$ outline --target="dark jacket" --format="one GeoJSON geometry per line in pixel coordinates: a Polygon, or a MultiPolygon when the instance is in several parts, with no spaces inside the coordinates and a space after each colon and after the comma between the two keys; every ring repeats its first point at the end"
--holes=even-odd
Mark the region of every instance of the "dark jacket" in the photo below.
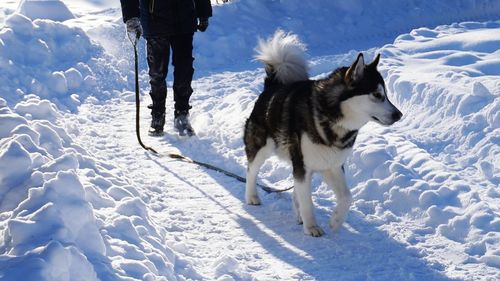
{"type": "Polygon", "coordinates": [[[212,16],[212,9],[210,0],[120,0],[122,9],[123,19],[124,22],[133,17],[139,17],[144,31],[144,37],[150,37],[166,35],[172,35],[192,33],[196,32],[197,18],[207,18],[212,16]]]}

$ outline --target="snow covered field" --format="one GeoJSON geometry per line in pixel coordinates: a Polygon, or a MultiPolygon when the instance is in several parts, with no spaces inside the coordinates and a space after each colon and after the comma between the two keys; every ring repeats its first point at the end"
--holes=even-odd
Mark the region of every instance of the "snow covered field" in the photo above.
{"type": "MultiPolygon", "coordinates": [[[[335,206],[335,197],[318,175],[313,181],[313,196],[318,222],[327,232],[321,239],[305,236],[294,218],[290,193],[262,194],[263,206],[244,205],[244,185],[230,177],[189,164],[150,154],[139,147],[136,140],[131,46],[126,38],[118,1],[103,0],[25,1],[3,0],[0,6],[0,232],[0,280],[148,280],[499,280],[500,272],[500,0],[430,1],[395,1],[285,0],[279,1],[241,0],[215,6],[208,32],[196,35],[194,87],[192,121],[198,137],[189,139],[176,137],[169,117],[164,138],[150,138],[144,134],[151,118],[145,106],[149,101],[144,42],[140,45],[143,141],[161,152],[180,152],[192,158],[213,164],[244,176],[246,167],[241,130],[263,85],[264,71],[251,57],[258,37],[267,37],[278,27],[298,34],[309,47],[312,76],[323,76],[339,66],[349,65],[361,50],[369,61],[377,52],[382,54],[380,66],[392,101],[403,111],[404,119],[389,128],[370,123],[361,131],[346,166],[347,180],[353,194],[353,204],[345,226],[337,233],[328,228],[328,218],[335,206]]],[[[289,165],[272,158],[261,168],[261,182],[280,189],[292,184],[289,165]]],[[[174,107],[169,95],[167,109],[174,107]]]]}

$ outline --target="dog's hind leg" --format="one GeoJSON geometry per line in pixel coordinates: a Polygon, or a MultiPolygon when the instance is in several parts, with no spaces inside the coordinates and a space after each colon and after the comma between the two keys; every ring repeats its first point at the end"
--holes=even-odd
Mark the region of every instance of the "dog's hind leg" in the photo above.
{"type": "Polygon", "coordinates": [[[297,223],[299,224],[303,224],[303,222],[300,214],[299,201],[298,201],[296,188],[294,188],[293,191],[293,196],[292,194],[293,200],[293,208],[296,215],[297,223]]]}
{"type": "Polygon", "coordinates": [[[248,163],[247,170],[246,184],[245,199],[247,204],[254,205],[260,205],[260,200],[256,188],[256,179],[261,166],[270,155],[274,144],[272,140],[267,138],[267,133],[263,126],[260,125],[251,119],[248,119],[245,125],[244,137],[245,149],[248,163]]]}
{"type": "Polygon", "coordinates": [[[323,172],[323,177],[326,182],[333,190],[336,196],[337,200],[337,205],[333,215],[330,220],[330,225],[333,230],[338,230],[342,225],[346,218],[352,199],[351,193],[346,184],[344,172],[342,167],[339,167],[323,172]]]}
{"type": "Polygon", "coordinates": [[[246,190],[245,195],[246,203],[250,205],[260,205],[261,203],[257,192],[256,185],[256,181],[259,170],[262,165],[268,157],[272,154],[273,148],[272,139],[268,139],[266,145],[257,150],[251,158],[247,156],[248,160],[248,164],[246,182],[246,190]]]}

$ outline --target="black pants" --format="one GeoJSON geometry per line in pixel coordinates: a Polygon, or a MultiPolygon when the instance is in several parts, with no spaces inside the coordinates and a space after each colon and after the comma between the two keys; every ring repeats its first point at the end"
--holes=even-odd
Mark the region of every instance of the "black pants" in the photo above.
{"type": "Polygon", "coordinates": [[[174,81],[173,86],[175,106],[175,116],[179,112],[185,112],[190,109],[189,100],[192,93],[191,83],[194,71],[193,64],[194,59],[192,55],[193,45],[193,34],[183,34],[178,35],[159,37],[151,37],[147,38],[147,60],[149,68],[149,72],[151,89],[150,93],[153,103],[152,114],[160,114],[165,112],[165,105],[167,93],[166,78],[168,71],[170,52],[172,49],[172,64],[174,67],[174,81]]]}

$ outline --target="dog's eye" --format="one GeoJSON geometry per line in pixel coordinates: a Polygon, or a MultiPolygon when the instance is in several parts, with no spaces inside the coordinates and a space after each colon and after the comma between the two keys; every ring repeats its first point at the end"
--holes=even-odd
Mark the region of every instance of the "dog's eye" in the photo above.
{"type": "Polygon", "coordinates": [[[384,100],[384,99],[383,95],[379,92],[374,92],[372,93],[373,97],[374,97],[379,100],[384,100]]]}

